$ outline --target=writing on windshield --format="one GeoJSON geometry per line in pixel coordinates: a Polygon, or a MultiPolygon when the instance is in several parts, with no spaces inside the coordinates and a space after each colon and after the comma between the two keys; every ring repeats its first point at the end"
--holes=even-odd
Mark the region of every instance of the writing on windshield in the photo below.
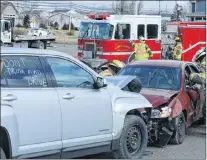
{"type": "Polygon", "coordinates": [[[82,22],[80,26],[79,34],[79,38],[84,38],[101,39],[111,39],[112,37],[113,32],[114,28],[114,26],[110,24],[106,23],[96,23],[86,22],[82,22]]]}
{"type": "Polygon", "coordinates": [[[175,90],[179,90],[181,86],[181,71],[179,68],[173,67],[166,67],[148,66],[129,66],[122,70],[119,75],[131,75],[136,76],[140,79],[143,86],[143,88],[147,88],[164,89],[175,90]]]}

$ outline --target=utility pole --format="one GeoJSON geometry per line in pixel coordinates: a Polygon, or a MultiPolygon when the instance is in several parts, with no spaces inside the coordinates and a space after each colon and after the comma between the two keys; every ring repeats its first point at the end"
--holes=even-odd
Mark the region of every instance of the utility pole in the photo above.
{"type": "Polygon", "coordinates": [[[161,8],[160,4],[161,0],[159,0],[159,15],[161,15],[161,8]]]}
{"type": "Polygon", "coordinates": [[[121,15],[123,15],[124,9],[124,2],[125,1],[121,0],[121,8],[120,9],[121,15]]]}
{"type": "Polygon", "coordinates": [[[70,1],[70,6],[69,19],[69,34],[71,31],[71,8],[72,10],[71,6],[71,2],[70,1]]]}

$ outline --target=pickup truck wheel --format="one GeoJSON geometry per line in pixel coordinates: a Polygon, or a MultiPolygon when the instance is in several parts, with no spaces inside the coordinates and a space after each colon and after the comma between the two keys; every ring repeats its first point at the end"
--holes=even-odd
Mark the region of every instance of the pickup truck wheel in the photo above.
{"type": "Polygon", "coordinates": [[[185,117],[183,113],[182,113],[177,117],[178,121],[177,125],[176,129],[177,128],[174,132],[172,137],[170,141],[171,144],[176,144],[174,145],[182,144],[185,138],[186,134],[186,122],[185,117]]]}
{"type": "Polygon", "coordinates": [[[42,49],[46,49],[45,43],[41,41],[39,43],[39,47],[37,48],[42,49]]]}
{"type": "Polygon", "coordinates": [[[123,128],[119,142],[119,149],[113,153],[114,158],[119,159],[137,159],[141,157],[143,153],[146,149],[147,145],[148,134],[147,131],[147,127],[143,120],[140,117],[132,115],[127,115],[125,119],[125,120],[123,128]]]}
{"type": "Polygon", "coordinates": [[[0,157],[2,159],[6,159],[6,156],[4,151],[0,146],[0,154],[1,152],[0,157]]]}

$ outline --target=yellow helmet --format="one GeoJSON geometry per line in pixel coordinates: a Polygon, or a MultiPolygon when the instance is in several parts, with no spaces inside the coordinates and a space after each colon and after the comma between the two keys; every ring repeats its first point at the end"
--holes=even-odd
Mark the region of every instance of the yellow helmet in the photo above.
{"type": "Polygon", "coordinates": [[[180,41],[180,38],[177,36],[175,39],[175,41],[180,41]]]}
{"type": "Polygon", "coordinates": [[[122,69],[120,68],[122,68],[126,65],[122,62],[118,60],[113,60],[112,62],[107,65],[112,66],[122,69]]]}

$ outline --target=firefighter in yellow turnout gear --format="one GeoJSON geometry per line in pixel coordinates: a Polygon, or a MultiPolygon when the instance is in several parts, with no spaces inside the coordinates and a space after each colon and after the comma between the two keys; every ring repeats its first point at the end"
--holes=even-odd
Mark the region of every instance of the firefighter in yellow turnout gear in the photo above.
{"type": "Polygon", "coordinates": [[[108,69],[105,70],[99,73],[99,75],[104,76],[112,76],[117,74],[125,65],[124,63],[118,60],[114,60],[108,64],[108,69]]]}
{"type": "Polygon", "coordinates": [[[145,44],[145,40],[144,37],[141,36],[139,37],[140,43],[134,43],[133,41],[129,40],[129,41],[132,45],[132,46],[134,49],[135,56],[134,60],[137,61],[143,60],[147,60],[153,56],[151,51],[147,44],[145,44]]]}
{"type": "Polygon", "coordinates": [[[193,81],[198,83],[198,85],[201,81],[205,86],[206,84],[206,57],[204,57],[201,61],[200,66],[201,64],[200,68],[201,72],[199,73],[195,73],[191,74],[190,79],[193,81]]]}
{"type": "Polygon", "coordinates": [[[176,37],[175,42],[176,40],[175,48],[174,46],[173,54],[174,60],[178,60],[181,61],[182,57],[182,49],[183,49],[181,41],[179,37],[176,37]]]}

